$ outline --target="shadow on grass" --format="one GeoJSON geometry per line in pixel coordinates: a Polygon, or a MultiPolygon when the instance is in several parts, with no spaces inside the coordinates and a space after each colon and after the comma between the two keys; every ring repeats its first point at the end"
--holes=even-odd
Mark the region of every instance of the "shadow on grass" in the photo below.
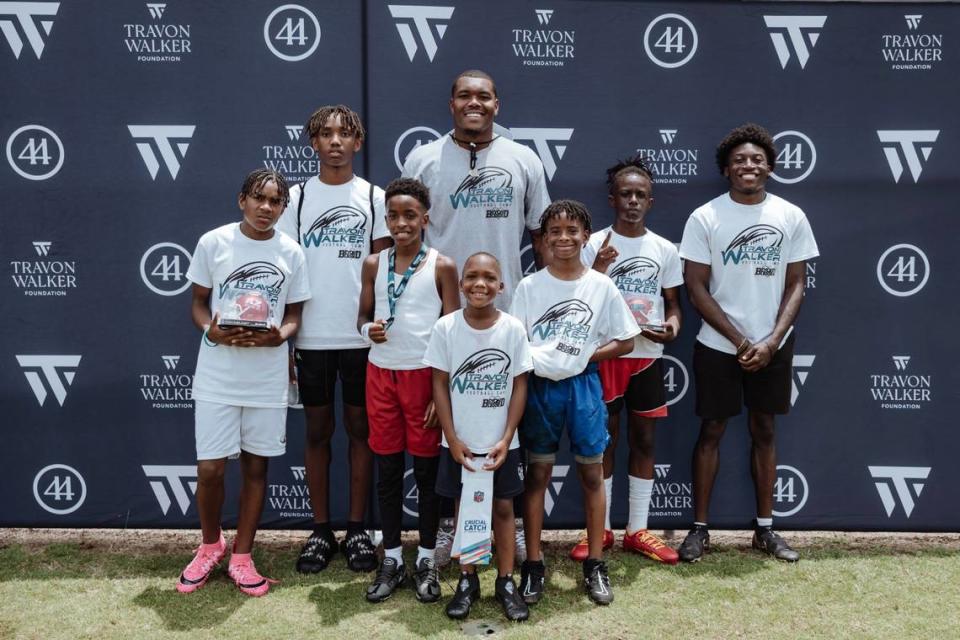
{"type": "Polygon", "coordinates": [[[174,631],[188,631],[198,629],[208,629],[222,625],[243,605],[247,597],[239,593],[232,584],[214,584],[210,582],[202,589],[187,596],[176,592],[172,586],[168,588],[148,587],[131,601],[136,605],[153,610],[163,622],[164,628],[174,631]],[[235,593],[231,594],[224,593],[228,589],[235,593]]]}

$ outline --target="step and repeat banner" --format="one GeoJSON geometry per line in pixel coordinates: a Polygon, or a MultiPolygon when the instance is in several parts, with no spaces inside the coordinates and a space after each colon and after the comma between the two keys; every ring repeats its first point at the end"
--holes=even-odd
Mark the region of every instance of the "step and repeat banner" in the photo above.
{"type": "MultiPolygon", "coordinates": [[[[657,178],[649,227],[676,243],[691,210],[726,190],[713,158],[717,142],[734,126],[754,120],[774,133],[779,155],[768,189],[805,209],[822,254],[807,265],[806,299],[798,322],[791,413],[779,420],[775,512],[780,528],[960,531],[956,494],[960,440],[950,413],[958,407],[955,335],[957,252],[953,245],[960,170],[951,158],[960,142],[960,6],[947,4],[437,1],[431,4],[299,1],[226,3],[34,1],[0,1],[2,248],[2,422],[0,524],[7,526],[197,527],[191,386],[200,336],[190,321],[190,283],[184,278],[200,234],[239,217],[235,199],[246,172],[265,165],[298,182],[317,173],[319,164],[302,127],[316,106],[342,101],[363,114],[369,136],[356,168],[381,186],[398,175],[407,152],[453,128],[448,103],[453,78],[463,69],[481,68],[495,77],[501,101],[497,130],[534,149],[544,164],[551,196],[579,198],[591,207],[596,229],[613,221],[604,183],[606,167],[638,151],[650,157],[657,178]]],[[[659,421],[652,527],[683,528],[692,521],[691,452],[700,427],[693,411],[692,348],[699,320],[684,300],[684,329],[664,358],[670,417],[659,421]]],[[[271,462],[264,527],[305,527],[312,517],[303,474],[303,411],[289,411],[287,455],[271,462]]],[[[754,515],[746,423],[741,416],[728,427],[711,513],[714,527],[744,527],[754,515]]],[[[580,527],[583,508],[572,457],[563,452],[547,495],[547,526],[580,527]]],[[[334,442],[332,518],[345,522],[348,484],[345,435],[339,427],[334,442]]],[[[626,438],[622,438],[614,489],[614,524],[627,520],[626,438]]],[[[235,521],[238,465],[230,465],[225,518],[235,521]]],[[[411,472],[407,479],[405,509],[412,518],[418,506],[411,472]]],[[[516,248],[530,264],[529,244],[516,248]]]]}

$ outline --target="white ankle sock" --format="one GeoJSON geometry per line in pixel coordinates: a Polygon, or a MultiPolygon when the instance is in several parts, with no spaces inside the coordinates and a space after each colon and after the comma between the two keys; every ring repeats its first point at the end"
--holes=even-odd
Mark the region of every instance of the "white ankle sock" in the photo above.
{"type": "Polygon", "coordinates": [[[757,517],[756,519],[756,523],[758,527],[772,527],[773,521],[772,517],[765,518],[757,517]]]}
{"type": "Polygon", "coordinates": [[[604,483],[606,499],[605,518],[605,529],[608,530],[612,529],[610,518],[612,494],[613,478],[612,476],[604,479],[604,483]]]}
{"type": "Polygon", "coordinates": [[[429,558],[432,562],[435,558],[435,549],[426,549],[421,546],[418,546],[418,553],[416,563],[418,566],[420,561],[424,558],[429,558]]]}
{"type": "Polygon", "coordinates": [[[632,476],[628,476],[629,482],[629,519],[627,527],[627,531],[631,533],[641,530],[647,529],[649,508],[654,483],[653,479],[645,479],[632,476]]]}
{"type": "Polygon", "coordinates": [[[401,545],[397,547],[388,549],[384,549],[384,556],[393,559],[397,561],[398,565],[403,565],[402,549],[401,545]]]}

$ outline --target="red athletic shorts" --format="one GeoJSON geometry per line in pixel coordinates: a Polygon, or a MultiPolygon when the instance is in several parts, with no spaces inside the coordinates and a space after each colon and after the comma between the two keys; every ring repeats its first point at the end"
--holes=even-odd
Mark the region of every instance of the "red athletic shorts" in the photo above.
{"type": "Polygon", "coordinates": [[[603,389],[603,397],[611,414],[621,412],[624,403],[631,412],[641,416],[653,418],[667,416],[667,411],[660,359],[644,358],[617,358],[601,361],[599,371],[603,389]]]}
{"type": "Polygon", "coordinates": [[[398,370],[384,369],[368,362],[366,381],[366,402],[369,431],[368,443],[375,454],[387,455],[405,451],[420,457],[434,457],[439,455],[442,431],[439,424],[434,428],[427,429],[423,427],[425,413],[432,399],[432,367],[409,370],[398,370]]]}

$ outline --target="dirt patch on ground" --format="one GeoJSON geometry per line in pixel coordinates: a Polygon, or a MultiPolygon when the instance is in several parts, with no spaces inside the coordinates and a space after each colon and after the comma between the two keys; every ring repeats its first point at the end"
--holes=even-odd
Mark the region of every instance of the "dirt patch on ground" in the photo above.
{"type": "MultiPolygon", "coordinates": [[[[41,548],[51,544],[78,544],[83,548],[117,552],[129,550],[157,553],[182,552],[185,547],[195,546],[199,541],[199,530],[111,529],[78,529],[9,528],[0,530],[0,548],[16,544],[29,548],[41,548]]],[[[936,549],[960,552],[960,533],[919,533],[808,531],[780,531],[796,548],[832,546],[849,550],[874,549],[880,545],[895,551],[911,552],[936,549]]],[[[262,530],[257,533],[257,545],[277,550],[298,549],[307,536],[307,532],[302,530],[262,530]]],[[[751,531],[722,531],[711,531],[712,545],[733,548],[746,548],[750,546],[751,531]]],[[[571,530],[544,531],[543,537],[549,546],[564,547],[575,542],[580,532],[571,530]]],[[[674,548],[681,542],[685,531],[655,532],[662,534],[674,548]]],[[[415,542],[416,533],[404,535],[405,542],[415,542]]]]}

